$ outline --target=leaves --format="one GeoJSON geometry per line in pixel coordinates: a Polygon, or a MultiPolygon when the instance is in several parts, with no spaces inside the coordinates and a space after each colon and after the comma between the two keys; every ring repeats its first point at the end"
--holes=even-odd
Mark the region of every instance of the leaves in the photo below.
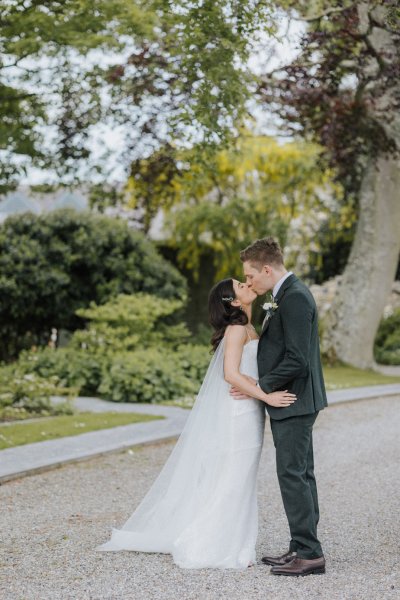
{"type": "Polygon", "coordinates": [[[13,357],[20,348],[42,343],[46,344],[52,327],[74,329],[82,325],[82,320],[74,312],[92,302],[103,303],[118,294],[140,291],[171,299],[184,298],[186,285],[182,277],[168,262],[161,258],[152,245],[141,233],[131,230],[125,221],[87,213],[77,213],[71,210],[62,210],[39,216],[28,213],[9,218],[0,226],[0,330],[4,338],[2,358],[13,357]]]}
{"type": "Polygon", "coordinates": [[[400,58],[400,30],[391,26],[393,15],[397,3],[391,0],[387,2],[325,2],[311,3],[307,2],[285,3],[310,18],[310,11],[316,14],[301,41],[301,52],[291,64],[264,77],[259,87],[260,96],[270,106],[274,106],[291,132],[299,132],[299,126],[304,135],[322,145],[326,150],[326,157],[334,168],[350,202],[357,197],[363,174],[369,159],[385,153],[394,153],[400,149],[398,133],[400,58]],[[325,16],[327,10],[330,17],[325,16]]]}
{"type": "Polygon", "coordinates": [[[190,336],[189,332],[183,323],[175,323],[184,304],[182,300],[165,299],[147,294],[138,293],[133,295],[121,294],[101,306],[91,303],[90,308],[77,310],[77,314],[89,322],[89,329],[75,332],[71,340],[72,347],[81,348],[93,353],[100,352],[103,356],[108,352],[112,353],[118,350],[124,350],[128,351],[160,344],[168,344],[172,347],[176,347],[190,336]]]}
{"type": "Polygon", "coordinates": [[[87,0],[55,0],[27,2],[0,1],[0,149],[2,157],[0,164],[0,193],[16,186],[18,179],[29,164],[41,167],[75,168],[78,160],[87,157],[87,147],[83,146],[79,134],[87,135],[88,127],[99,119],[99,113],[102,109],[99,94],[103,83],[96,68],[93,75],[81,59],[79,74],[74,64],[76,56],[87,56],[93,49],[100,48],[104,51],[115,51],[123,49],[127,42],[127,36],[146,36],[152,33],[154,13],[146,7],[146,2],[132,2],[128,0],[96,0],[95,4],[87,0]],[[44,135],[44,126],[53,124],[52,133],[59,132],[58,143],[61,150],[59,154],[50,148],[44,135]],[[72,163],[63,165],[66,154],[73,159],[72,163]],[[82,107],[82,96],[86,91],[86,107],[82,107]],[[63,108],[61,115],[57,114],[60,103],[63,108]],[[94,90],[89,94],[88,86],[94,90]]]}
{"type": "MultiPolygon", "coordinates": [[[[200,161],[195,151],[175,152],[176,171],[164,187],[160,182],[160,172],[156,176],[156,183],[150,188],[152,208],[163,209],[166,216],[165,230],[169,245],[176,250],[179,263],[198,275],[202,256],[212,254],[216,270],[216,277],[241,276],[241,266],[238,260],[239,251],[255,239],[273,234],[280,239],[282,245],[286,245],[288,229],[300,213],[310,215],[317,209],[328,217],[331,208],[323,204],[320,196],[328,196],[333,204],[335,198],[340,195],[340,187],[332,185],[333,171],[319,164],[320,148],[316,145],[301,143],[280,144],[271,138],[251,135],[244,132],[234,145],[215,154],[212,165],[205,160],[200,161]]],[[[141,196],[142,181],[133,177],[129,183],[131,194],[141,196]]]]}

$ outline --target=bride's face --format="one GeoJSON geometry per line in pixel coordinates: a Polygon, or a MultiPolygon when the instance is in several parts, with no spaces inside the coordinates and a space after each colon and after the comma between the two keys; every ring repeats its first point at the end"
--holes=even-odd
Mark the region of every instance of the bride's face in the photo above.
{"type": "Polygon", "coordinates": [[[233,286],[236,298],[235,299],[242,305],[250,305],[256,299],[257,295],[254,291],[250,289],[248,285],[237,280],[233,279],[233,286]]]}

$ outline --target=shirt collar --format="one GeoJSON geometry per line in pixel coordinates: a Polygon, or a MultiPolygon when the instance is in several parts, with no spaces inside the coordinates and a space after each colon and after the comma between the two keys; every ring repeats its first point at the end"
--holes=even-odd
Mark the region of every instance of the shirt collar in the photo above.
{"type": "Polygon", "coordinates": [[[281,279],[277,282],[273,288],[272,293],[272,294],[275,299],[277,295],[279,291],[279,290],[284,282],[289,276],[293,274],[292,271],[289,271],[283,275],[281,279]]]}

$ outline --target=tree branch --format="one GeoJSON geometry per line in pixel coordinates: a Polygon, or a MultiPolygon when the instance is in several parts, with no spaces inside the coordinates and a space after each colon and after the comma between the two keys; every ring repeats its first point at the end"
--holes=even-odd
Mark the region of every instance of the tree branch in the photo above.
{"type": "Polygon", "coordinates": [[[337,7],[332,7],[321,13],[317,15],[312,15],[308,17],[293,17],[294,20],[305,22],[311,22],[320,20],[325,17],[330,15],[340,13],[345,11],[356,6],[357,2],[353,2],[347,6],[337,7]]]}

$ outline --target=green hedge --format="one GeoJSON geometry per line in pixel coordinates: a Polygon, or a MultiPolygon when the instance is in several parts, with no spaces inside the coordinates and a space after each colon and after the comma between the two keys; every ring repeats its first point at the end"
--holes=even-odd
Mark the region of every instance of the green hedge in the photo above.
{"type": "Polygon", "coordinates": [[[400,309],[397,309],[391,316],[381,321],[375,341],[374,351],[375,357],[378,363],[390,365],[400,365],[400,309]]]}

